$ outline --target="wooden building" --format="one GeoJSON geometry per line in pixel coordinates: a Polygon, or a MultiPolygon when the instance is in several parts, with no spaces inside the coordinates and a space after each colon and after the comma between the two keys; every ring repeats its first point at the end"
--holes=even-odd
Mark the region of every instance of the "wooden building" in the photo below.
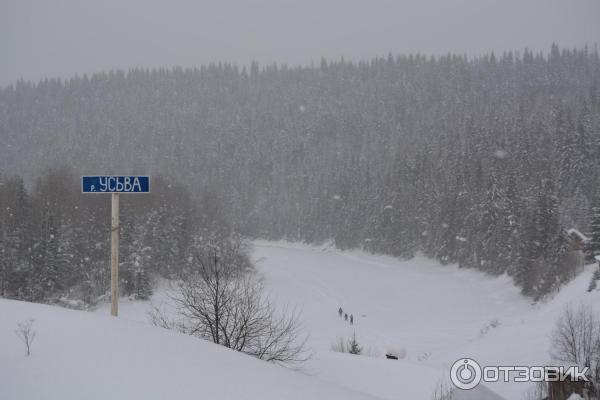
{"type": "Polygon", "coordinates": [[[572,250],[577,251],[583,251],[587,243],[588,243],[592,240],[586,236],[578,230],[573,228],[567,230],[567,236],[572,249],[572,250]]]}

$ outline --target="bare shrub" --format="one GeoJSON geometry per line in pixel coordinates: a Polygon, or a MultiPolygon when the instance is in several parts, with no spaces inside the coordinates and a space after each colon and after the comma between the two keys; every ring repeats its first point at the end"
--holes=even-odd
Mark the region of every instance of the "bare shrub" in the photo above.
{"type": "Polygon", "coordinates": [[[453,400],[453,387],[444,380],[438,382],[432,396],[431,400],[453,400]]]}
{"type": "Polygon", "coordinates": [[[169,318],[164,311],[156,307],[150,314],[151,321],[156,325],[190,334],[256,357],[260,359],[288,366],[298,365],[310,358],[306,343],[306,337],[302,336],[298,311],[294,309],[278,310],[265,295],[261,282],[254,276],[240,267],[239,263],[244,261],[237,247],[210,247],[202,253],[194,256],[194,268],[180,283],[177,289],[171,296],[179,320],[169,318]]]}
{"type": "Polygon", "coordinates": [[[346,346],[346,340],[342,337],[338,337],[334,343],[332,344],[330,349],[335,352],[343,353],[347,353],[346,346]]]}
{"type": "Polygon", "coordinates": [[[552,347],[551,356],[557,361],[570,365],[582,367],[589,367],[589,377],[594,388],[598,388],[598,379],[600,371],[600,319],[595,315],[590,307],[582,304],[576,310],[571,306],[567,306],[557,321],[555,329],[551,336],[551,341],[552,347]]]}
{"type": "Polygon", "coordinates": [[[548,382],[536,382],[527,392],[524,398],[526,400],[539,400],[548,398],[548,382]]]}
{"type": "Polygon", "coordinates": [[[336,352],[360,355],[363,353],[363,349],[360,345],[356,339],[356,336],[354,332],[353,337],[347,340],[342,337],[338,337],[336,341],[331,345],[331,350],[336,352]]]}
{"type": "Polygon", "coordinates": [[[19,322],[15,331],[15,333],[24,344],[26,348],[26,356],[30,356],[30,349],[33,342],[36,336],[36,332],[32,328],[35,319],[30,319],[25,321],[19,322]]]}
{"type": "Polygon", "coordinates": [[[153,304],[147,314],[150,321],[153,325],[167,329],[174,330],[178,331],[182,333],[190,334],[190,331],[183,320],[174,318],[171,317],[168,309],[164,305],[160,306],[153,304]]]}

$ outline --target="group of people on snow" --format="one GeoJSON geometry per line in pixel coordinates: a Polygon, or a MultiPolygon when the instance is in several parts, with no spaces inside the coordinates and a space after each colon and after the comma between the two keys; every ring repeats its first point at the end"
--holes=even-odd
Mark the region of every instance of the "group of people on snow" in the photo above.
{"type": "Polygon", "coordinates": [[[341,318],[343,316],[345,321],[347,321],[349,320],[351,325],[353,325],[354,317],[353,319],[353,314],[348,315],[348,313],[344,313],[343,309],[341,307],[338,309],[338,313],[341,318]]]}

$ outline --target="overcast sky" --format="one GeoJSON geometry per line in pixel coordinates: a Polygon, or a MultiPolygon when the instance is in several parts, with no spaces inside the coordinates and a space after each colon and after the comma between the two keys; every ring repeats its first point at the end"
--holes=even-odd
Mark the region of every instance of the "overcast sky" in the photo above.
{"type": "Polygon", "coordinates": [[[20,78],[35,80],[45,77],[64,77],[116,68],[125,69],[136,66],[195,66],[211,62],[228,61],[244,65],[255,59],[262,64],[274,62],[296,65],[318,62],[322,56],[331,59],[364,59],[394,53],[420,52],[426,54],[456,52],[474,55],[493,50],[500,52],[508,49],[521,50],[526,47],[547,51],[553,41],[568,48],[600,43],[600,0],[309,0],[294,1],[288,0],[166,0],[0,0],[0,85],[6,85],[20,78]]]}

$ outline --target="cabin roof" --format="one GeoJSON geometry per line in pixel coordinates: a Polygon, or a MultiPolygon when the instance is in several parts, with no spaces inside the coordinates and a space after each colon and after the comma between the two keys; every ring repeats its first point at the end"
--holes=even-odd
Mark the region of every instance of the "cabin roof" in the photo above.
{"type": "Polygon", "coordinates": [[[574,228],[572,228],[567,230],[567,233],[571,236],[575,235],[576,236],[582,241],[585,242],[589,242],[591,239],[582,233],[578,230],[574,228]]]}

